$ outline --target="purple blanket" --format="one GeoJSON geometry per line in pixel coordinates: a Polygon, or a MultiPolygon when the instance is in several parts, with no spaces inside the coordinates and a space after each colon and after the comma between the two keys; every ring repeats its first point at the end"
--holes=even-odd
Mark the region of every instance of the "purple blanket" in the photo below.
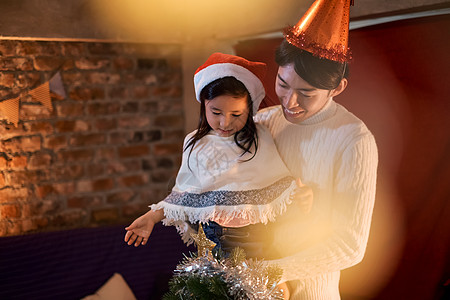
{"type": "Polygon", "coordinates": [[[183,258],[183,254],[196,249],[186,247],[183,243],[173,227],[157,225],[147,245],[138,247],[126,245],[123,240],[125,231],[123,226],[78,229],[0,238],[0,299],[64,299],[78,299],[93,293],[116,272],[122,275],[138,299],[161,299],[161,295],[167,291],[167,284],[177,263],[183,258]]]}

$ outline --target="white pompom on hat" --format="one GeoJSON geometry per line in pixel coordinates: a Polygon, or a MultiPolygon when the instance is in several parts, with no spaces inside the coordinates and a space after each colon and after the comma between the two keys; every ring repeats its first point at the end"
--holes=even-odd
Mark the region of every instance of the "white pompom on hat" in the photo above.
{"type": "Polygon", "coordinates": [[[214,53],[209,57],[205,63],[196,70],[194,77],[194,85],[196,98],[200,103],[200,93],[205,86],[214,81],[221,78],[231,76],[243,83],[247,89],[253,102],[253,115],[257,112],[261,103],[265,96],[265,91],[263,81],[267,71],[266,63],[249,61],[241,57],[222,53],[214,53]]]}

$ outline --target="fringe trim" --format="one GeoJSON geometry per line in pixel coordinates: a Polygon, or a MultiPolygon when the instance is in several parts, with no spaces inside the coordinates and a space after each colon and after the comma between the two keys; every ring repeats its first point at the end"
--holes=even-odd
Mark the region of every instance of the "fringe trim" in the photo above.
{"type": "Polygon", "coordinates": [[[191,234],[195,234],[197,233],[187,222],[183,221],[177,221],[171,220],[166,218],[162,220],[162,224],[166,226],[175,226],[177,231],[180,235],[182,239],[182,240],[187,246],[191,245],[194,241],[191,236],[191,234]]]}
{"type": "Polygon", "coordinates": [[[236,218],[243,219],[250,222],[250,224],[274,222],[277,216],[283,214],[286,210],[288,205],[292,203],[290,196],[294,191],[297,185],[294,180],[289,187],[283,191],[281,195],[268,204],[260,205],[254,205],[218,206],[210,206],[198,208],[189,207],[171,204],[164,201],[154,204],[149,207],[153,210],[163,209],[166,218],[162,221],[163,225],[168,226],[175,226],[178,232],[181,236],[184,242],[189,246],[193,241],[189,233],[196,233],[189,225],[189,223],[207,223],[212,220],[220,219],[228,222],[236,218]]]}

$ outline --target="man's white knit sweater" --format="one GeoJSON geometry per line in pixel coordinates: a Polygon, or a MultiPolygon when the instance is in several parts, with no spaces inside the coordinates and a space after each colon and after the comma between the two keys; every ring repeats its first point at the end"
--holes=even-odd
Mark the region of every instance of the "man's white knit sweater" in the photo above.
{"type": "Polygon", "coordinates": [[[353,266],[362,260],[366,248],[374,204],[378,158],[377,147],[373,136],[364,123],[331,98],[320,111],[300,124],[292,124],[285,119],[280,106],[269,107],[258,112],[255,120],[269,128],[281,157],[293,175],[312,188],[314,193],[313,208],[309,215],[300,213],[293,203],[285,215],[277,219],[275,242],[280,258],[272,261],[284,270],[282,281],[290,281],[292,289],[291,299],[340,299],[338,287],[340,270],[353,266]]]}

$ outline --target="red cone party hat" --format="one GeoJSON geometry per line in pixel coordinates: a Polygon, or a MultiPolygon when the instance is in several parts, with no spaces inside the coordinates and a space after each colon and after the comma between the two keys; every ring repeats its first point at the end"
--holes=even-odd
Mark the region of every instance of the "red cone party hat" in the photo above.
{"type": "Polygon", "coordinates": [[[350,52],[348,46],[349,16],[349,10],[350,6],[354,2],[351,0],[316,0],[295,26],[289,27],[284,30],[285,39],[294,46],[307,51],[318,57],[340,62],[345,62],[350,60],[350,52]]]}

